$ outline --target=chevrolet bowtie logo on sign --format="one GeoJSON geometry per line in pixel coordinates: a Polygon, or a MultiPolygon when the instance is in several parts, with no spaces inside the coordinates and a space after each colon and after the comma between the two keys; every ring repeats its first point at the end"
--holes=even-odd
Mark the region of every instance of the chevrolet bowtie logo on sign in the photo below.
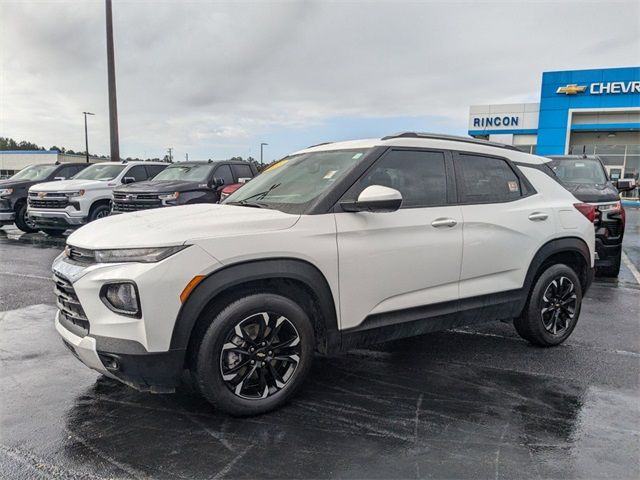
{"type": "Polygon", "coordinates": [[[578,93],[582,93],[586,91],[587,87],[585,86],[579,86],[576,84],[569,84],[563,87],[559,87],[556,92],[558,94],[574,95],[578,93]]]}

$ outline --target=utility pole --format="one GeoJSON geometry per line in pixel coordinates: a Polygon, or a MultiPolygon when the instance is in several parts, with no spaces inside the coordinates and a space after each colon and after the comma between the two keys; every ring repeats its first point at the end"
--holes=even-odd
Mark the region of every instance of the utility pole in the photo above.
{"type": "Polygon", "coordinates": [[[95,115],[94,113],[88,112],[83,112],[84,118],[85,139],[85,145],[86,163],[89,163],[89,157],[88,140],[87,119],[87,115],[95,115]]]}
{"type": "Polygon", "coordinates": [[[172,152],[173,148],[171,147],[170,146],[167,150],[168,153],[169,163],[172,163],[172,152]]]}
{"type": "Polygon", "coordinates": [[[107,53],[108,79],[109,114],[110,122],[110,149],[111,161],[120,161],[119,144],[117,105],[115,69],[113,35],[112,12],[112,0],[105,0],[106,16],[107,53]]]}
{"type": "Polygon", "coordinates": [[[189,158],[188,153],[185,153],[185,161],[187,161],[188,163],[189,158]]]}
{"type": "Polygon", "coordinates": [[[260,164],[263,165],[263,148],[264,146],[268,146],[268,143],[261,143],[260,146],[260,164]]]}

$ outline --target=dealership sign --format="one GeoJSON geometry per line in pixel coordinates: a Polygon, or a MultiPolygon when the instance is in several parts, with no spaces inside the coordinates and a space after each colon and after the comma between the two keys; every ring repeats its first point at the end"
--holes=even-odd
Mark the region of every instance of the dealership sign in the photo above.
{"type": "Polygon", "coordinates": [[[518,116],[504,115],[505,116],[497,115],[496,116],[484,117],[479,117],[473,118],[473,127],[476,128],[499,127],[514,127],[519,125],[520,119],[518,116]]]}
{"type": "MultiPolygon", "coordinates": [[[[588,91],[590,95],[613,94],[640,93],[640,81],[631,81],[627,82],[617,81],[615,82],[603,82],[591,83],[588,87],[588,91]]],[[[556,94],[575,95],[579,93],[583,93],[587,91],[587,85],[569,84],[568,85],[560,87],[556,90],[556,94]]]]}

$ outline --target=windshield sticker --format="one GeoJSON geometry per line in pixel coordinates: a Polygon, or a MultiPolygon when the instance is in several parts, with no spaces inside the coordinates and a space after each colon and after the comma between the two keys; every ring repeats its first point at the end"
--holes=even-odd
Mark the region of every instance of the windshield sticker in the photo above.
{"type": "Polygon", "coordinates": [[[518,185],[519,184],[515,181],[509,181],[508,183],[508,187],[510,192],[516,192],[519,190],[518,185]]]}
{"type": "Polygon", "coordinates": [[[357,154],[353,155],[352,159],[358,159],[364,154],[360,153],[355,153],[357,154]]]}
{"type": "Polygon", "coordinates": [[[331,179],[337,172],[337,170],[330,170],[332,171],[328,171],[323,178],[324,179],[331,179]]]}
{"type": "Polygon", "coordinates": [[[575,167],[585,167],[585,164],[583,163],[575,163],[575,167]]]}
{"type": "Polygon", "coordinates": [[[283,166],[287,163],[288,163],[288,160],[282,160],[265,169],[264,172],[268,172],[274,170],[283,166]]]}

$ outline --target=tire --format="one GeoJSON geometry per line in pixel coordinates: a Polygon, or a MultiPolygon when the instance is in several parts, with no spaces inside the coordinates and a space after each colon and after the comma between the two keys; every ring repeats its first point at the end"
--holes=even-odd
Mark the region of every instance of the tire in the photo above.
{"type": "Polygon", "coordinates": [[[561,344],[571,335],[578,321],[582,300],[582,288],[578,277],[574,270],[563,264],[556,264],[548,267],[538,278],[533,286],[529,300],[521,316],[515,319],[514,324],[516,330],[520,336],[535,345],[545,347],[555,346],[561,344]]]}
{"type": "Polygon", "coordinates": [[[232,302],[215,317],[205,332],[197,354],[195,374],[200,392],[210,403],[224,412],[234,416],[248,416],[261,414],[279,407],[286,403],[302,384],[309,371],[312,362],[315,343],[313,326],[309,318],[302,308],[291,299],[275,294],[253,294],[232,302]],[[273,345],[285,345],[279,349],[273,345]]]}
{"type": "Polygon", "coordinates": [[[620,250],[615,259],[613,265],[605,267],[598,267],[596,271],[597,275],[603,277],[618,277],[620,271],[621,265],[621,257],[622,251],[620,250]]]}
{"type": "Polygon", "coordinates": [[[38,231],[34,224],[28,220],[27,211],[27,203],[22,203],[16,211],[15,223],[17,227],[21,230],[26,233],[33,233],[38,231]]]}
{"type": "Polygon", "coordinates": [[[98,219],[103,218],[110,215],[110,209],[109,205],[100,204],[92,208],[89,215],[88,222],[91,222],[98,219]]]}
{"type": "Polygon", "coordinates": [[[40,229],[40,231],[50,236],[55,237],[60,237],[64,235],[65,230],[59,229],[40,229]]]}

